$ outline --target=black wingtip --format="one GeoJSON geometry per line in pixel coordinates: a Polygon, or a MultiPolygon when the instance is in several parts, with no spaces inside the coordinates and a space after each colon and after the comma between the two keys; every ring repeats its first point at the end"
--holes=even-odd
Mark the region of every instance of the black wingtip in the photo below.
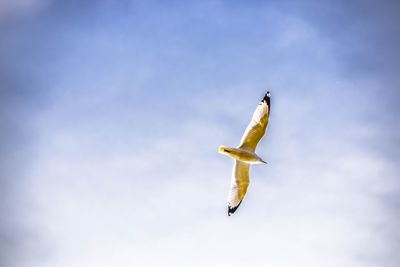
{"type": "Polygon", "coordinates": [[[232,206],[228,205],[228,216],[232,216],[230,215],[232,214],[237,210],[240,205],[242,201],[240,201],[238,205],[234,207],[230,207],[232,206]]]}
{"type": "Polygon", "coordinates": [[[263,100],[261,100],[267,103],[271,102],[270,101],[270,97],[271,95],[269,91],[268,90],[264,96],[263,100]]]}
{"type": "Polygon", "coordinates": [[[270,111],[270,97],[271,95],[269,91],[268,90],[266,94],[265,94],[263,99],[262,102],[265,102],[268,106],[268,107],[270,111]]]}

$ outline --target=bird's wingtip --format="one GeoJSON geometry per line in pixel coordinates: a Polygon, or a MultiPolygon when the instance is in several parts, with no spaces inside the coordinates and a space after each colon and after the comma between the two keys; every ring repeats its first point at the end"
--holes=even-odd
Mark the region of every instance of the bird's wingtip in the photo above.
{"type": "Polygon", "coordinates": [[[242,201],[240,201],[238,205],[234,207],[231,207],[229,203],[228,208],[228,216],[232,216],[230,215],[232,214],[237,210],[240,205],[242,201]]]}
{"type": "Polygon", "coordinates": [[[270,99],[271,96],[270,91],[267,91],[265,95],[264,96],[263,101],[264,101],[268,103],[270,99]]]}
{"type": "Polygon", "coordinates": [[[268,106],[269,111],[270,109],[270,95],[271,97],[270,91],[267,91],[267,92],[264,97],[262,101],[263,102],[267,104],[268,106]]]}

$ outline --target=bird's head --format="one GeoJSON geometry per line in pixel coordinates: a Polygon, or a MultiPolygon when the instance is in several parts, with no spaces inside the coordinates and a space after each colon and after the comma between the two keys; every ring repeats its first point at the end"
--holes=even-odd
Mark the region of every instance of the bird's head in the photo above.
{"type": "Polygon", "coordinates": [[[224,154],[229,154],[230,152],[229,148],[225,146],[221,145],[218,149],[219,153],[224,154]]]}

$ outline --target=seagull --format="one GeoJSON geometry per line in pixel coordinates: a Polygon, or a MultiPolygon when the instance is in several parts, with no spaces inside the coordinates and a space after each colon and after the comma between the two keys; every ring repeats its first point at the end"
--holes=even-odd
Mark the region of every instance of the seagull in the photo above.
{"type": "Polygon", "coordinates": [[[249,173],[250,165],[255,164],[266,164],[266,162],[258,156],[255,152],[256,147],[260,140],[265,134],[269,119],[270,111],[270,92],[268,91],[257,107],[254,113],[251,121],[247,127],[242,137],[240,144],[237,148],[228,147],[221,145],[219,148],[219,153],[227,155],[235,160],[232,174],[231,187],[228,198],[228,214],[229,216],[235,212],[240,205],[247,191],[249,183],[249,173]]]}

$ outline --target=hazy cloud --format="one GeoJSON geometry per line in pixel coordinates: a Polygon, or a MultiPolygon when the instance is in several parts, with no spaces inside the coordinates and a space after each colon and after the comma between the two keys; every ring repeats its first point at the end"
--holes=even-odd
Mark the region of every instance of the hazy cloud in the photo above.
{"type": "Polygon", "coordinates": [[[399,80],[396,76],[399,34],[396,2],[297,2],[253,2],[249,4],[214,1],[186,4],[178,1],[169,3],[127,1],[49,2],[32,1],[25,5],[37,10],[34,16],[2,20],[0,54],[6,60],[0,63],[2,139],[1,148],[1,214],[0,226],[2,259],[5,266],[106,266],[115,265],[162,266],[167,262],[175,266],[229,265],[274,266],[397,266],[400,237],[395,225],[399,218],[398,210],[400,186],[398,178],[398,109],[397,105],[399,80]],[[256,166],[252,170],[252,183],[243,206],[233,218],[226,218],[226,206],[231,161],[215,153],[219,144],[236,145],[258,100],[267,87],[272,91],[272,115],[267,137],[257,150],[270,164],[265,167],[256,166]]]}

